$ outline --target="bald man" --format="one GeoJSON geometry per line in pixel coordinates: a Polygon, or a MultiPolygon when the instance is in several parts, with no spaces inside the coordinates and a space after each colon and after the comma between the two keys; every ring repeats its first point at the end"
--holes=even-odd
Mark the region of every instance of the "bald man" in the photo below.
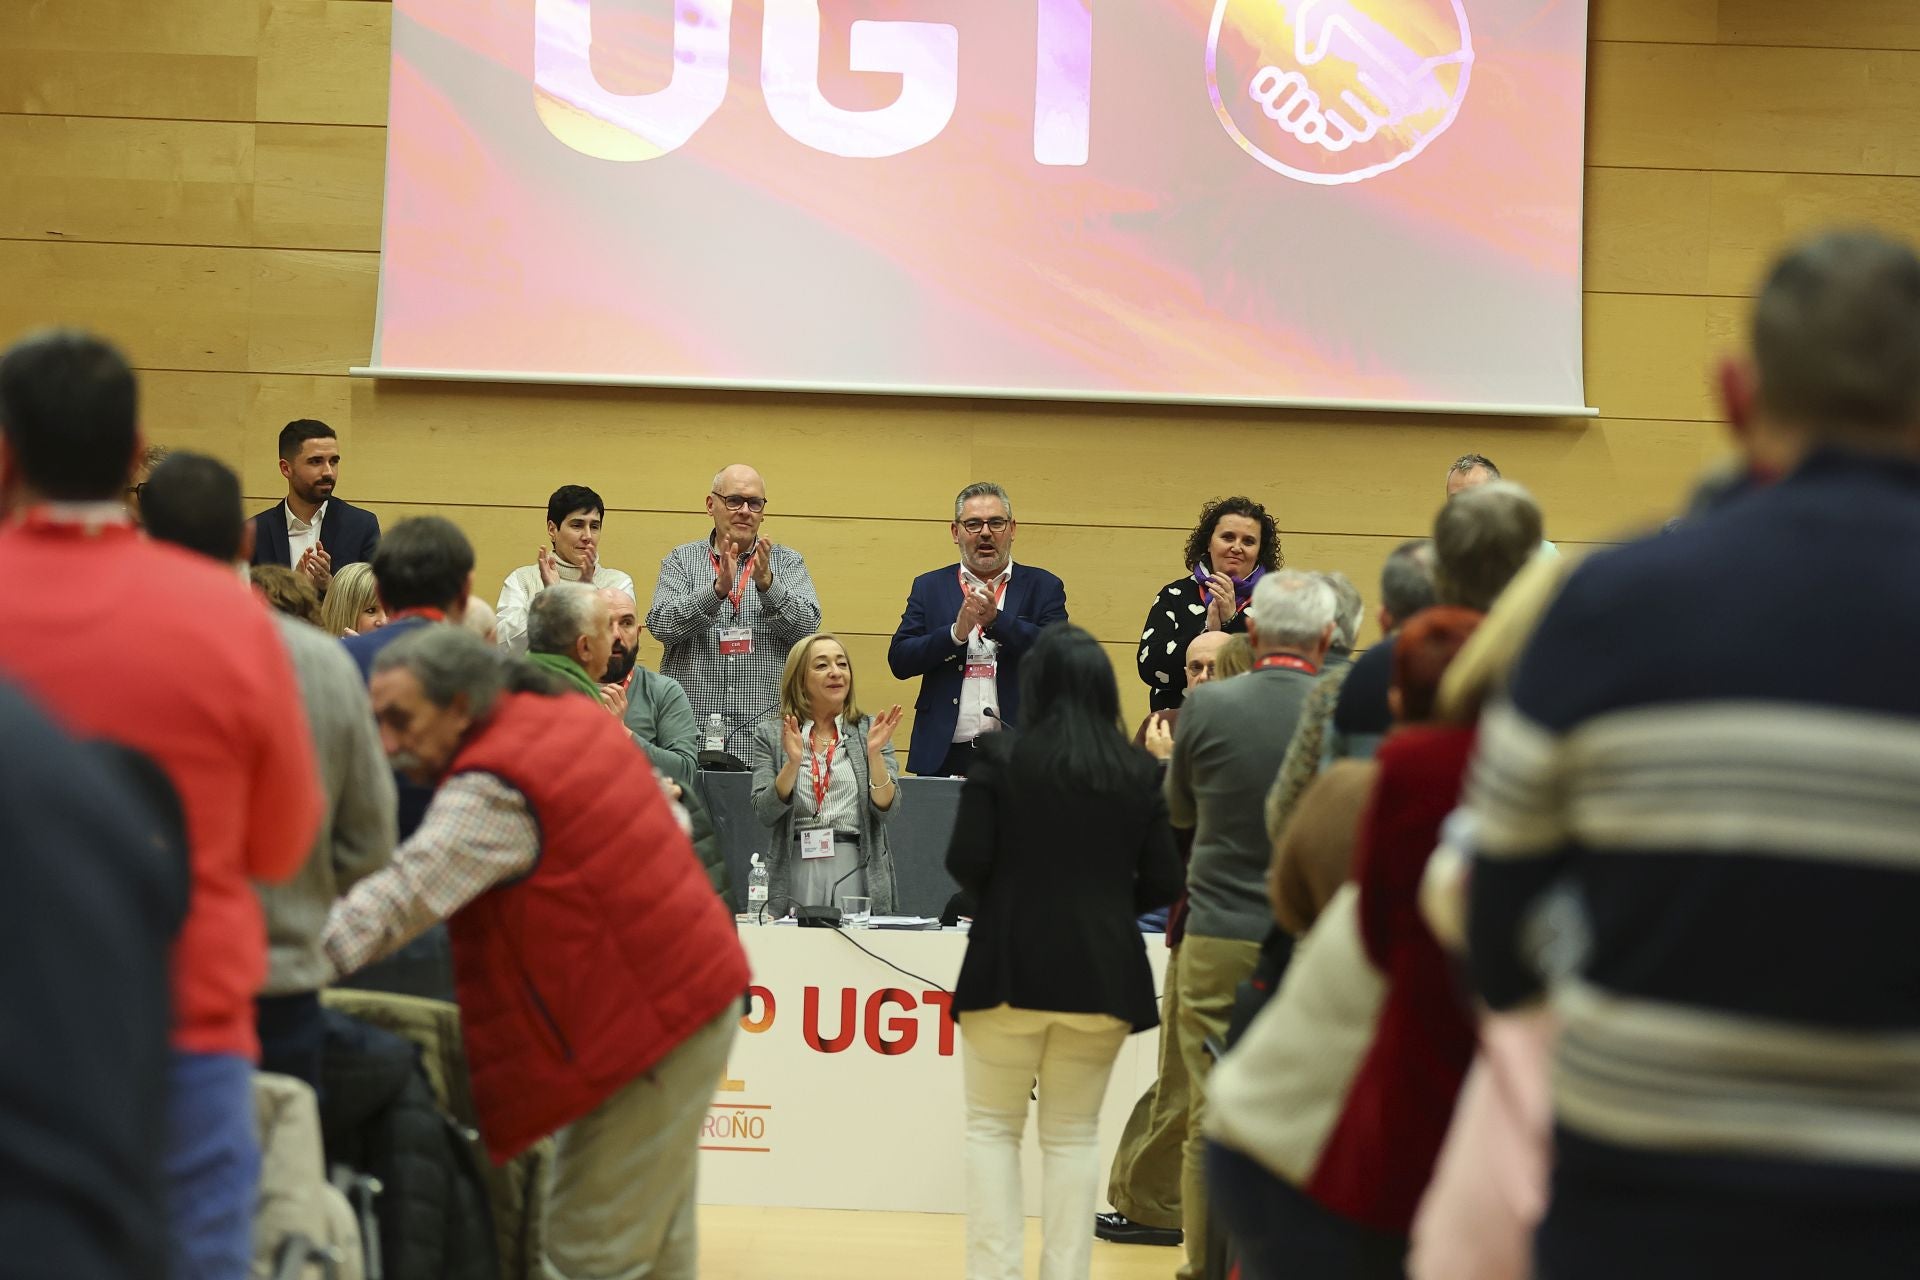
{"type": "Polygon", "coordinates": [[[715,474],[704,504],[714,528],[705,538],[676,547],[665,557],[645,624],[665,649],[660,671],[678,682],[686,694],[703,736],[713,715],[719,714],[726,735],[777,712],[780,679],[787,652],[798,639],[818,629],[822,612],[802,555],[760,536],[767,505],[766,483],[752,467],[736,463],[715,474]]]}

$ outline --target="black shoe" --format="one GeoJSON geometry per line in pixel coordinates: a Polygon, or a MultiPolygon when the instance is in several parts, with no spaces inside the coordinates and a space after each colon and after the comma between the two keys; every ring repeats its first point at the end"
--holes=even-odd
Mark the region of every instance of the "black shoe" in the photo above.
{"type": "Polygon", "coordinates": [[[1180,1246],[1183,1242],[1183,1234],[1179,1229],[1151,1227],[1134,1221],[1117,1212],[1095,1214],[1094,1232],[1097,1238],[1111,1243],[1168,1246],[1180,1246]]]}

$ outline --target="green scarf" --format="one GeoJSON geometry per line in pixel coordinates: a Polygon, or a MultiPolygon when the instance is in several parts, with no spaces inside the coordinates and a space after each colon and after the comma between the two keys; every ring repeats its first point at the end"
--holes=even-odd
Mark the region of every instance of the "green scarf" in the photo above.
{"type": "Polygon", "coordinates": [[[589,696],[598,698],[598,687],[578,661],[567,655],[541,653],[528,653],[528,660],[560,677],[589,696]]]}

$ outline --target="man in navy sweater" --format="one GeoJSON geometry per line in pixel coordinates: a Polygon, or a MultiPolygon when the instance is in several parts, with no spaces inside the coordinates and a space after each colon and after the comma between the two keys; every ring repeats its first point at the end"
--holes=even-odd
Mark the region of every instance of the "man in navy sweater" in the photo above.
{"type": "Polygon", "coordinates": [[[913,582],[903,616],[889,646],[889,665],[896,679],[922,678],[908,758],[908,771],[922,775],[965,776],[979,736],[1017,723],[1020,661],[1045,626],[1068,620],[1065,587],[1056,575],[1031,565],[1013,566],[1011,554],[1017,527],[1005,489],[983,481],[965,487],[956,498],[951,534],[963,560],[921,575],[913,582]]]}
{"type": "Polygon", "coordinates": [[[1774,268],[1754,308],[1751,361],[1723,370],[1725,406],[1756,470],[1783,477],[1672,533],[1595,555],[1572,574],[1513,673],[1509,703],[1487,712],[1468,797],[1476,827],[1470,927],[1474,979],[1489,1004],[1504,1010],[1549,994],[1564,1021],[1553,1084],[1557,1131],[1551,1203],[1537,1240],[1540,1273],[1560,1280],[1914,1276],[1920,1262],[1920,912],[1920,575],[1920,261],[1907,246],[1858,232],[1822,237],[1791,252],[1774,268]]]}

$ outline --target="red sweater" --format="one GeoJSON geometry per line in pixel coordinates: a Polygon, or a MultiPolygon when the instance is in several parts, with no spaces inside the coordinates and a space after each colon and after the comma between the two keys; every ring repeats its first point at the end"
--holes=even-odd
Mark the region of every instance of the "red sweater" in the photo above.
{"type": "Polygon", "coordinates": [[[322,800],[308,727],[289,660],[265,610],[231,571],[184,550],[153,543],[126,524],[80,525],[31,514],[0,529],[0,670],[74,735],[116,741],[153,759],[171,779],[186,814],[192,857],[192,902],[172,957],[175,1049],[187,1052],[257,1056],[252,1001],[267,972],[264,925],[250,879],[284,880],[301,866],[319,824],[322,800]]]}

